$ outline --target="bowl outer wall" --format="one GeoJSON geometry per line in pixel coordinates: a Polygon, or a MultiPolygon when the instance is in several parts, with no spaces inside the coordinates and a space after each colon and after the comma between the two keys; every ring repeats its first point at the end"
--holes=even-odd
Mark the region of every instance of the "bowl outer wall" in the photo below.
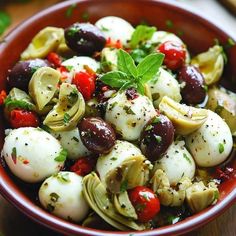
{"type": "MultiPolygon", "coordinates": [[[[80,1],[67,1],[47,9],[37,14],[24,22],[15,29],[5,38],[6,42],[1,43],[0,48],[0,63],[1,67],[0,74],[0,90],[6,87],[6,79],[8,71],[19,59],[19,55],[27,46],[35,34],[41,29],[48,25],[61,27],[65,27],[77,21],[81,17],[84,12],[88,12],[92,23],[101,17],[109,15],[116,15],[125,18],[133,24],[137,24],[142,20],[146,20],[152,25],[157,25],[159,29],[165,29],[177,33],[177,29],[185,33],[181,36],[194,54],[208,49],[213,43],[213,39],[217,37],[222,42],[226,42],[229,36],[209,21],[200,17],[195,12],[187,11],[170,1],[138,0],[132,0],[128,1],[124,0],[84,0],[80,1]],[[74,3],[78,3],[78,7],[74,9],[73,16],[69,17],[65,17],[66,10],[74,3]],[[174,23],[175,29],[168,29],[165,22],[168,18],[174,23]]],[[[27,197],[9,176],[3,167],[0,164],[0,192],[6,199],[31,218],[47,227],[67,235],[114,235],[133,234],[134,232],[112,232],[90,229],[85,228],[65,221],[54,216],[48,213],[36,205],[27,197]]],[[[136,235],[175,235],[182,234],[197,228],[215,218],[236,201],[236,173],[231,181],[222,185],[221,190],[221,199],[217,205],[207,209],[177,224],[145,232],[135,232],[136,235]]],[[[229,63],[228,67],[231,75],[236,76],[236,60],[234,60],[236,53],[236,46],[229,51],[229,63]]],[[[1,121],[0,126],[0,147],[2,147],[4,138],[4,125],[1,121]]],[[[234,160],[234,168],[236,164],[234,160]]],[[[0,119],[2,120],[2,113],[0,119]]]]}

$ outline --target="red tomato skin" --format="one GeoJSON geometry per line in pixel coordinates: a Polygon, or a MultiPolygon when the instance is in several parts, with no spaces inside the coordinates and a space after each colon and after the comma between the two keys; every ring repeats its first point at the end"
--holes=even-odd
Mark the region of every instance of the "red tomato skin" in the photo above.
{"type": "Polygon", "coordinates": [[[74,77],[72,81],[72,84],[75,84],[77,88],[81,93],[86,101],[91,99],[93,94],[95,90],[95,85],[94,76],[86,72],[77,72],[74,77]]]}
{"type": "Polygon", "coordinates": [[[146,187],[142,186],[138,186],[128,191],[129,197],[129,198],[137,213],[139,222],[145,223],[151,220],[160,210],[160,204],[159,200],[155,194],[152,190],[146,187]]]}
{"type": "Polygon", "coordinates": [[[93,157],[87,156],[89,157],[83,157],[78,160],[74,163],[75,164],[71,166],[70,170],[81,176],[84,176],[90,173],[94,168],[96,163],[96,159],[93,157]]]}
{"type": "Polygon", "coordinates": [[[29,127],[38,127],[39,125],[39,119],[35,112],[19,109],[15,109],[10,112],[10,114],[9,121],[12,128],[29,127]]]}
{"type": "Polygon", "coordinates": [[[53,52],[50,52],[47,56],[47,60],[51,63],[56,67],[60,67],[62,62],[62,61],[60,57],[57,53],[53,52]]]}
{"type": "Polygon", "coordinates": [[[186,54],[186,50],[182,44],[178,42],[172,41],[167,41],[159,45],[158,50],[160,52],[164,54],[165,55],[164,62],[168,69],[174,70],[178,70],[179,69],[185,64],[186,54]]]}

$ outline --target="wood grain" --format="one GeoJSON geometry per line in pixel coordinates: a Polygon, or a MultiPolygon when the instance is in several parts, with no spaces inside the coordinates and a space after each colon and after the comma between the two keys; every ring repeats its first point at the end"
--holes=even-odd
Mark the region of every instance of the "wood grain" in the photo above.
{"type": "MultiPolygon", "coordinates": [[[[35,223],[29,219],[12,206],[5,200],[0,196],[0,235],[9,236],[60,236],[60,234],[51,231],[35,223]]],[[[236,205],[235,205],[229,209],[222,215],[215,220],[203,227],[196,231],[190,233],[185,236],[236,236],[236,205]]],[[[35,0],[25,4],[10,4],[4,8],[8,11],[12,18],[12,24],[6,33],[8,32],[24,19],[33,15],[38,11],[60,1],[61,0],[35,0]]]]}

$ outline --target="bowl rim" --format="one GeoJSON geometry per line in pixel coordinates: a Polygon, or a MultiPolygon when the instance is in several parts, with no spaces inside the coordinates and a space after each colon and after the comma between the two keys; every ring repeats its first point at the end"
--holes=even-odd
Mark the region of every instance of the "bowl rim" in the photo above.
{"type": "MultiPolygon", "coordinates": [[[[0,192],[2,196],[22,212],[36,222],[58,232],[68,235],[81,233],[84,235],[95,235],[99,236],[110,235],[143,235],[147,236],[162,235],[177,235],[191,231],[211,221],[221,214],[228,208],[236,202],[236,187],[221,201],[218,204],[207,209],[198,214],[193,215],[178,223],[147,231],[128,231],[124,232],[120,231],[108,231],[88,228],[68,222],[50,214],[41,208],[29,201],[22,201],[21,197],[15,194],[15,189],[4,182],[1,173],[5,171],[0,164],[0,192]]],[[[200,22],[207,26],[209,26],[215,30],[236,40],[236,36],[230,34],[230,32],[226,32],[219,28],[217,24],[207,17],[186,5],[186,7],[179,3],[171,0],[166,1],[164,0],[149,0],[149,2],[159,4],[161,6],[171,7],[177,11],[185,11],[185,14],[197,17],[200,22]]],[[[41,18],[45,15],[63,8],[68,7],[75,3],[88,2],[92,2],[93,0],[69,0],[52,6],[39,12],[21,23],[9,32],[4,38],[6,42],[13,40],[17,34],[18,34],[33,21],[35,21],[41,18]]],[[[5,43],[0,43],[0,51],[5,49],[5,43]]],[[[132,2],[148,2],[144,0],[129,0],[132,2]]],[[[108,2],[111,0],[104,0],[108,2]]],[[[104,1],[102,0],[96,0],[97,1],[104,1]]]]}

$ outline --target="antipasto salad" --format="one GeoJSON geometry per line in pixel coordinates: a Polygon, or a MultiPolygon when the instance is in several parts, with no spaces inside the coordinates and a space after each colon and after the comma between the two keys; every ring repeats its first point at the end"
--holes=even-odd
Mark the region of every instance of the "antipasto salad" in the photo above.
{"type": "Polygon", "coordinates": [[[144,25],[133,26],[125,20],[114,16],[100,18],[95,24],[85,23],[75,23],[67,28],[47,27],[38,32],[22,54],[20,59],[8,73],[8,92],[2,91],[0,100],[7,123],[5,141],[2,151],[2,157],[12,173],[24,182],[42,185],[38,190],[39,202],[44,209],[61,218],[90,227],[99,227],[106,225],[121,230],[143,230],[175,223],[216,203],[221,195],[218,188],[222,181],[229,178],[232,170],[229,165],[221,166],[230,156],[233,146],[233,136],[236,131],[236,95],[218,84],[224,68],[224,58],[222,46],[216,45],[191,58],[187,45],[176,35],[165,31],[158,31],[156,27],[144,25]]]}

